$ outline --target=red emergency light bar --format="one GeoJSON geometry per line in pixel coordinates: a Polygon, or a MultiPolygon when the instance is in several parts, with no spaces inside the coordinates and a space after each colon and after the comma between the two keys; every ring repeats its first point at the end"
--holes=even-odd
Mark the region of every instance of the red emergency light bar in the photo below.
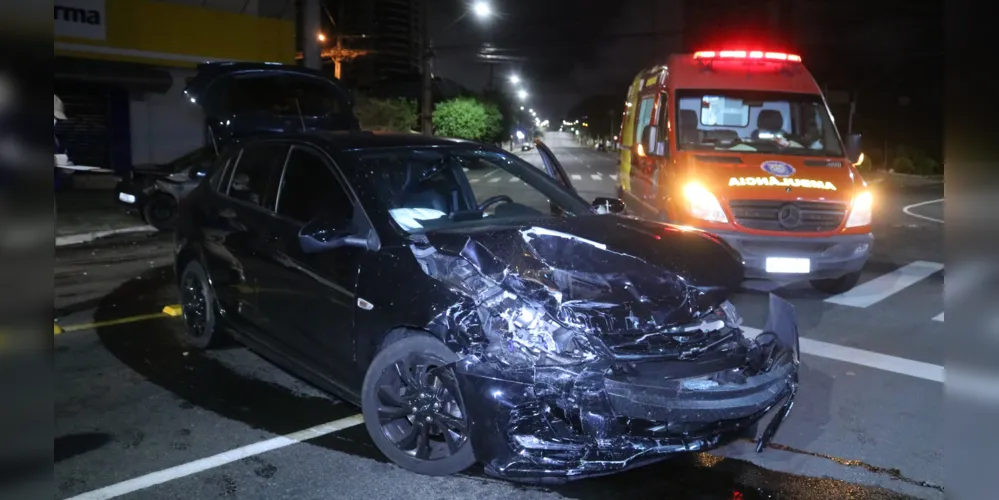
{"type": "Polygon", "coordinates": [[[801,57],[798,55],[775,52],[753,51],[731,50],[723,51],[699,51],[694,53],[694,59],[753,59],[794,62],[801,62],[801,57]]]}

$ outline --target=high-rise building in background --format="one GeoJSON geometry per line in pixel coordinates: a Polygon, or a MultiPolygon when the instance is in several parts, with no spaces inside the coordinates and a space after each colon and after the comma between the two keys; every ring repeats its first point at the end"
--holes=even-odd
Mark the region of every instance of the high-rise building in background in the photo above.
{"type": "Polygon", "coordinates": [[[350,36],[367,35],[363,38],[347,38],[344,43],[351,47],[367,49],[372,53],[343,64],[343,80],[353,84],[368,84],[380,80],[410,77],[419,73],[421,20],[420,12],[421,0],[325,0],[326,5],[336,24],[335,29],[329,19],[324,19],[324,26],[330,27],[333,35],[340,34],[350,36]]]}

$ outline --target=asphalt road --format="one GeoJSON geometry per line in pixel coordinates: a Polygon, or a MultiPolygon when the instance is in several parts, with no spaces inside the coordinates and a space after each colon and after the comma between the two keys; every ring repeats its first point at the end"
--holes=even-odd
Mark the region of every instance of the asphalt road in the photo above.
{"type": "MultiPolygon", "coordinates": [[[[170,235],[124,235],[57,250],[55,275],[57,323],[67,329],[55,338],[55,498],[244,498],[249,499],[540,498],[548,499],[661,498],[943,498],[942,378],[944,322],[933,319],[943,312],[942,224],[904,213],[905,206],[942,198],[943,186],[890,179],[877,185],[878,213],[875,252],[856,294],[835,298],[819,295],[806,285],[751,282],[734,300],[749,327],[761,328],[765,322],[768,290],[790,300],[798,309],[804,355],[799,397],[773,448],[758,455],[744,442],[705,454],[693,454],[616,475],[550,488],[534,488],[489,479],[476,469],[457,477],[435,478],[413,475],[392,465],[374,448],[355,416],[359,410],[331,398],[235,345],[208,353],[189,352],[175,340],[183,327],[178,319],[164,316],[119,324],[119,320],[153,313],[177,301],[169,266],[172,243],[170,235]],[[301,443],[275,438],[333,422],[312,432],[320,436],[301,443]]],[[[614,195],[616,156],[555,141],[553,147],[583,198],[614,195]]],[[[933,219],[936,202],[909,210],[933,219]]],[[[538,164],[536,151],[522,156],[538,164]]],[[[483,176],[473,187],[492,183],[483,176]]],[[[472,171],[472,180],[489,172],[472,171]]]]}

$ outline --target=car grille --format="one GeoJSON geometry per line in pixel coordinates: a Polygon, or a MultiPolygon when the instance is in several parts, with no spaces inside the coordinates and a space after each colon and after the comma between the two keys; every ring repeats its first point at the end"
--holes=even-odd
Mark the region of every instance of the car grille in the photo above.
{"type": "Polygon", "coordinates": [[[797,232],[820,232],[836,230],[842,222],[847,210],[847,204],[840,202],[792,202],[768,200],[732,200],[729,204],[736,223],[746,228],[759,230],[797,232]],[[790,210],[797,209],[800,214],[796,224],[791,220],[781,220],[780,213],[786,207],[790,210]]]}

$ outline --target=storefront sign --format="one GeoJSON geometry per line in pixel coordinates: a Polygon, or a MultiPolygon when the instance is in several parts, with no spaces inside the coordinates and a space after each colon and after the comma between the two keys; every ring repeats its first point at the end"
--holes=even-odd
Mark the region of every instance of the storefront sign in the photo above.
{"type": "Polygon", "coordinates": [[[54,0],[54,35],[57,36],[98,40],[106,40],[106,11],[105,0],[54,0]]]}

